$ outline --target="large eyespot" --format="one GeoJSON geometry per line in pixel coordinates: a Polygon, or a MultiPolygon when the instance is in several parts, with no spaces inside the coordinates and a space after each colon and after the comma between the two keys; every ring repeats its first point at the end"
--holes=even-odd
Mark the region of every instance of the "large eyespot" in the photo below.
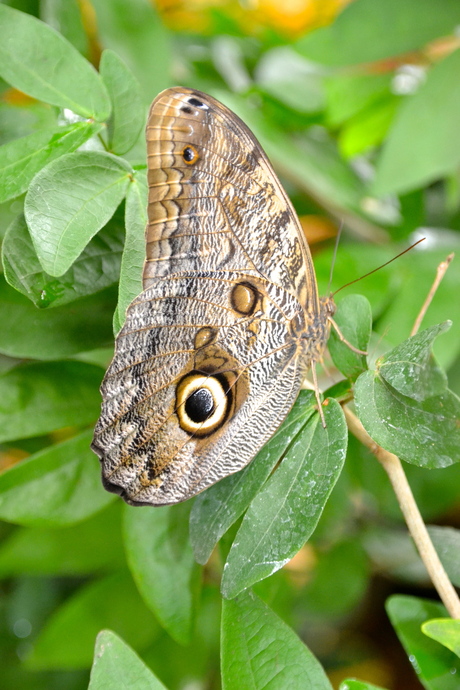
{"type": "Polygon", "coordinates": [[[193,165],[199,159],[199,155],[195,148],[190,145],[188,145],[183,149],[182,154],[183,160],[189,165],[193,165]]]}
{"type": "Polygon", "coordinates": [[[225,419],[229,408],[229,397],[230,393],[225,385],[225,380],[220,376],[210,376],[197,372],[192,372],[184,377],[177,386],[176,397],[176,410],[181,428],[185,431],[198,437],[208,435],[221,426],[225,419]]]}

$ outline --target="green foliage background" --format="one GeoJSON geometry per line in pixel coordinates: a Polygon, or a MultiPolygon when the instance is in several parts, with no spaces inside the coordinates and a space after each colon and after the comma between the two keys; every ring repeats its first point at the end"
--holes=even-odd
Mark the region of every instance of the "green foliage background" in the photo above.
{"type": "MultiPolygon", "coordinates": [[[[386,475],[372,456],[347,432],[339,403],[355,397],[357,413],[374,440],[402,458],[416,498],[452,582],[460,587],[459,545],[460,273],[454,261],[435,297],[420,334],[406,340],[440,262],[459,245],[460,215],[460,45],[458,0],[355,0],[329,25],[290,41],[274,31],[241,28],[223,8],[209,11],[211,30],[206,36],[169,30],[148,0],[11,0],[0,3],[0,228],[4,274],[0,275],[0,473],[0,686],[6,690],[133,688],[271,688],[449,690],[458,689],[460,636],[458,622],[447,620],[410,540],[386,475]],[[385,261],[423,234],[428,238],[422,246],[359,284],[362,296],[339,293],[337,320],[347,338],[371,356],[354,355],[333,336],[330,345],[332,379],[323,378],[329,398],[326,433],[321,427],[312,394],[304,390],[285,423],[251,465],[186,504],[159,509],[127,507],[101,488],[98,461],[88,448],[101,403],[98,389],[128,303],[140,292],[146,205],[144,126],[148,105],[159,91],[178,82],[213,94],[238,113],[256,133],[307,226],[345,225],[332,282],[335,289],[385,261]]],[[[326,232],[313,254],[321,293],[327,290],[332,251],[326,232]]]]}

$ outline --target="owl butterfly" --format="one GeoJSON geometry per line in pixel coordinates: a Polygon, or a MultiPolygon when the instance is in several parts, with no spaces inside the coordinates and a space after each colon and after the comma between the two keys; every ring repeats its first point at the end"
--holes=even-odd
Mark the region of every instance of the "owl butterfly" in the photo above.
{"type": "Polygon", "coordinates": [[[130,504],[170,505],[188,499],[226,476],[243,468],[269,439],[291,409],[309,367],[314,368],[326,346],[334,305],[331,298],[319,298],[311,255],[298,218],[269,161],[251,132],[235,114],[209,95],[178,86],[160,93],[151,106],[146,132],[147,137],[149,194],[143,291],[128,307],[125,324],[117,336],[115,355],[101,386],[103,404],[92,447],[101,459],[104,488],[121,495],[130,504]]]}

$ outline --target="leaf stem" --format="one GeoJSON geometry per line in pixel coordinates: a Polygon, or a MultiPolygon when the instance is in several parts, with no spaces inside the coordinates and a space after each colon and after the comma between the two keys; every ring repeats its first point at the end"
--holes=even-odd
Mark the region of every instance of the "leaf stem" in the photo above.
{"type": "Polygon", "coordinates": [[[443,278],[454,256],[453,252],[447,256],[445,260],[440,263],[437,268],[437,273],[434,281],[418,315],[410,334],[411,337],[417,333],[428,308],[437,290],[439,285],[443,278]]]}
{"type": "Polygon", "coordinates": [[[434,586],[451,617],[460,619],[460,600],[454,588],[447,575],[430,538],[404,472],[401,462],[397,456],[385,450],[371,439],[354,413],[344,405],[343,408],[349,429],[376,457],[386,471],[394,490],[410,533],[434,586]]]}

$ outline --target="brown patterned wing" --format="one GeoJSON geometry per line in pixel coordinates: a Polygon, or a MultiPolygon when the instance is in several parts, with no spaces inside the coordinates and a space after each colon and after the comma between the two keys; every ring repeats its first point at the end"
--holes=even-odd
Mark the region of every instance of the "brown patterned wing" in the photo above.
{"type": "Polygon", "coordinates": [[[235,114],[209,95],[177,86],[162,92],[152,103],[146,131],[149,172],[149,221],[146,232],[147,256],[144,272],[144,288],[149,286],[154,278],[184,271],[234,270],[267,278],[295,295],[314,319],[320,312],[315,274],[309,249],[297,217],[266,156],[251,132],[235,114]]]}
{"type": "Polygon", "coordinates": [[[176,87],[160,94],[152,105],[147,130],[149,201],[144,291],[129,307],[125,325],[117,337],[115,356],[102,385],[103,405],[92,447],[101,459],[104,485],[130,503],[159,505],[181,502],[246,465],[279,426],[293,404],[309,362],[316,360],[324,346],[326,329],[320,310],[312,261],[297,218],[266,157],[245,125],[219,102],[199,92],[176,87]]]}
{"type": "Polygon", "coordinates": [[[233,272],[207,272],[175,275],[155,281],[129,306],[126,323],[117,338],[115,356],[101,386],[104,402],[92,447],[102,460],[104,484],[108,490],[118,493],[129,503],[168,504],[184,500],[246,465],[273,433],[288,412],[297,395],[302,377],[290,326],[298,311],[298,302],[287,292],[259,278],[251,277],[252,302],[241,294],[241,274],[233,272]],[[196,393],[200,392],[213,403],[210,416],[196,393]],[[246,315],[239,312],[237,306],[247,309],[246,315]]]}

